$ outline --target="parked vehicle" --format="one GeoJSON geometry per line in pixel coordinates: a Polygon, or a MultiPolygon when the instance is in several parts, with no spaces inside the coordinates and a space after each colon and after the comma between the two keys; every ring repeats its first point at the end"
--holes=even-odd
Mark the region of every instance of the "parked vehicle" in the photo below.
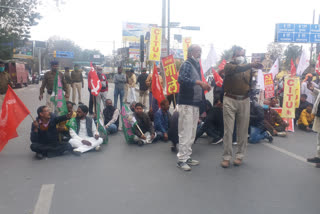
{"type": "Polygon", "coordinates": [[[38,73],[33,73],[32,78],[32,84],[39,84],[39,77],[38,73]]]}
{"type": "Polygon", "coordinates": [[[25,64],[21,62],[14,61],[10,61],[9,63],[8,61],[8,72],[9,74],[14,87],[22,87],[23,85],[26,86],[28,85],[29,73],[25,66],[25,64]]]}

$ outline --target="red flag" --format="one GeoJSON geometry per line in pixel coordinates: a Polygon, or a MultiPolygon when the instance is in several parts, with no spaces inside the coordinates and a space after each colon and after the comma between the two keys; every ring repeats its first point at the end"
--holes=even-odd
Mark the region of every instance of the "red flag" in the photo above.
{"type": "MultiPolygon", "coordinates": [[[[201,81],[207,83],[207,82],[204,76],[202,65],[201,60],[198,62],[200,63],[201,75],[201,81]]],[[[205,95],[208,91],[204,91],[205,95]]]]}
{"type": "Polygon", "coordinates": [[[291,76],[296,76],[296,68],[294,64],[292,58],[291,61],[291,68],[290,73],[291,71],[291,76]]]}
{"type": "Polygon", "coordinates": [[[214,68],[212,68],[213,76],[214,76],[214,80],[216,84],[218,87],[222,87],[223,81],[222,77],[216,72],[214,68]]]}
{"type": "Polygon", "coordinates": [[[6,94],[2,105],[2,109],[0,117],[0,152],[3,149],[10,139],[14,138],[18,136],[16,132],[16,130],[19,125],[30,112],[26,107],[24,104],[15,93],[9,85],[8,89],[6,94]]]}
{"type": "Polygon", "coordinates": [[[159,77],[156,65],[154,62],[154,66],[152,78],[152,94],[154,98],[158,101],[158,105],[160,106],[160,102],[165,99],[163,92],[163,89],[161,84],[160,83],[159,77]]]}
{"type": "Polygon", "coordinates": [[[88,76],[88,81],[89,87],[91,90],[91,94],[95,96],[99,96],[98,95],[102,87],[101,81],[100,80],[92,64],[92,62],[90,62],[90,65],[91,69],[88,76]]]}
{"type": "Polygon", "coordinates": [[[316,65],[315,70],[319,76],[320,74],[320,52],[319,54],[316,65]]]}
{"type": "Polygon", "coordinates": [[[225,59],[223,59],[219,66],[218,65],[219,71],[223,70],[226,64],[227,63],[225,59]]]}

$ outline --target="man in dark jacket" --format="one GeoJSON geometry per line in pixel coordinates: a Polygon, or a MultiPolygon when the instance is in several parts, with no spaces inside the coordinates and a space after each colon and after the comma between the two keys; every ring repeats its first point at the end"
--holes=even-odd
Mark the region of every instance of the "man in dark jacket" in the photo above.
{"type": "Polygon", "coordinates": [[[119,110],[112,105],[112,101],[111,99],[107,99],[106,102],[106,107],[103,111],[104,119],[104,124],[107,131],[110,134],[116,133],[118,131],[119,123],[119,110]]]}
{"type": "Polygon", "coordinates": [[[305,94],[301,94],[300,99],[300,101],[299,108],[296,108],[295,113],[295,121],[298,121],[300,117],[302,111],[310,104],[307,100],[307,95],[305,94]]]}
{"type": "Polygon", "coordinates": [[[208,136],[212,138],[212,144],[218,144],[222,142],[223,140],[224,129],[223,118],[222,104],[220,100],[221,99],[216,99],[213,108],[211,104],[207,99],[206,103],[207,101],[206,107],[207,107],[206,111],[207,115],[205,119],[203,124],[201,126],[197,131],[196,139],[198,139],[205,132],[206,132],[208,136]]]}
{"type": "Polygon", "coordinates": [[[71,112],[67,115],[57,117],[51,112],[47,106],[40,106],[37,110],[38,118],[32,123],[31,134],[30,139],[32,143],[30,147],[33,152],[36,152],[36,157],[41,160],[44,156],[51,157],[62,155],[66,151],[72,152],[72,146],[68,143],[58,143],[58,132],[56,126],[59,122],[65,121],[71,118],[71,112]]]}
{"type": "Polygon", "coordinates": [[[146,84],[146,80],[148,76],[147,72],[146,74],[146,69],[143,69],[141,74],[139,76],[137,80],[137,83],[139,83],[139,102],[143,104],[144,106],[145,108],[146,106],[146,105],[148,94],[148,86],[146,84]]]}
{"type": "Polygon", "coordinates": [[[155,113],[154,118],[154,122],[155,130],[157,134],[157,136],[154,141],[160,140],[167,141],[168,139],[169,121],[169,120],[171,116],[169,111],[169,101],[166,99],[165,99],[161,101],[160,105],[160,109],[155,113]]]}
{"type": "Polygon", "coordinates": [[[155,134],[154,128],[150,119],[148,115],[144,112],[143,111],[143,106],[141,103],[137,103],[135,107],[135,111],[133,115],[134,116],[136,120],[136,124],[134,127],[134,132],[135,136],[134,137],[134,141],[138,143],[140,146],[145,144],[152,143],[156,135],[155,134]]]}
{"type": "Polygon", "coordinates": [[[265,103],[264,108],[264,119],[263,124],[264,122],[264,127],[270,132],[272,136],[279,136],[284,137],[287,135],[286,130],[286,128],[288,125],[281,117],[278,112],[273,109],[272,109],[267,105],[265,103]]]}
{"type": "Polygon", "coordinates": [[[205,100],[204,91],[210,91],[211,87],[207,83],[202,81],[202,77],[201,70],[199,62],[201,58],[201,49],[199,45],[192,44],[188,49],[188,59],[181,65],[179,73],[178,81],[180,85],[179,98],[178,97],[179,107],[178,109],[179,113],[179,121],[178,125],[179,133],[179,151],[177,155],[178,159],[177,166],[185,171],[190,171],[191,169],[190,165],[193,166],[199,165],[199,161],[191,159],[192,149],[191,147],[194,142],[196,136],[196,132],[199,115],[199,109],[205,100]]]}
{"type": "Polygon", "coordinates": [[[267,131],[266,130],[263,123],[264,117],[264,111],[263,107],[259,105],[256,101],[252,100],[250,103],[250,124],[249,122],[250,128],[250,134],[249,143],[255,144],[256,143],[263,139],[268,139],[270,143],[271,142],[273,141],[272,135],[267,131]]]}

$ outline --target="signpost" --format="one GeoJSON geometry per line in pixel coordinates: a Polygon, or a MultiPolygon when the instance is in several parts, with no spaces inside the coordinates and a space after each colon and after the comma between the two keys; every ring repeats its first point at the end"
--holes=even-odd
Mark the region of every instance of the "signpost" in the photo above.
{"type": "Polygon", "coordinates": [[[56,58],[74,58],[74,53],[73,52],[61,51],[56,51],[56,58]]]}
{"type": "Polygon", "coordinates": [[[276,24],[276,36],[275,41],[277,42],[290,43],[320,43],[320,24],[299,24],[283,23],[279,23],[281,24],[276,24]]]}

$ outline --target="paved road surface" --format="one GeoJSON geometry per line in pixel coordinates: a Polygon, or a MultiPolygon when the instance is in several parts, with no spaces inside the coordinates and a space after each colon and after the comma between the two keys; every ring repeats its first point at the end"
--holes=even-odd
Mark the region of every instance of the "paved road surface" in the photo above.
{"type": "MultiPolygon", "coordinates": [[[[122,214],[192,214],[196,213],[207,214],[211,213],[222,214],[320,214],[320,170],[305,162],[304,158],[313,156],[315,152],[316,134],[297,131],[286,138],[275,138],[271,148],[267,144],[249,145],[247,156],[242,167],[222,169],[219,164],[221,160],[222,150],[222,145],[209,145],[206,138],[201,138],[193,148],[193,157],[201,162],[199,166],[193,168],[191,172],[183,172],[176,167],[176,154],[170,153],[170,143],[159,143],[140,147],[133,145],[127,145],[121,132],[109,137],[109,144],[105,146],[98,152],[90,152],[78,157],[70,155],[50,159],[38,160],[34,159],[34,155],[29,148],[30,143],[29,138],[31,119],[27,116],[18,129],[19,137],[12,140],[0,154],[0,214],[7,214],[99,214],[103,213],[122,214]]],[[[14,90],[23,101],[35,117],[38,105],[45,103],[38,101],[39,85],[33,85],[26,88],[14,90]]],[[[110,88],[110,98],[113,98],[113,84],[110,88]]],[[[84,89],[85,102],[89,93],[84,89]]]]}

